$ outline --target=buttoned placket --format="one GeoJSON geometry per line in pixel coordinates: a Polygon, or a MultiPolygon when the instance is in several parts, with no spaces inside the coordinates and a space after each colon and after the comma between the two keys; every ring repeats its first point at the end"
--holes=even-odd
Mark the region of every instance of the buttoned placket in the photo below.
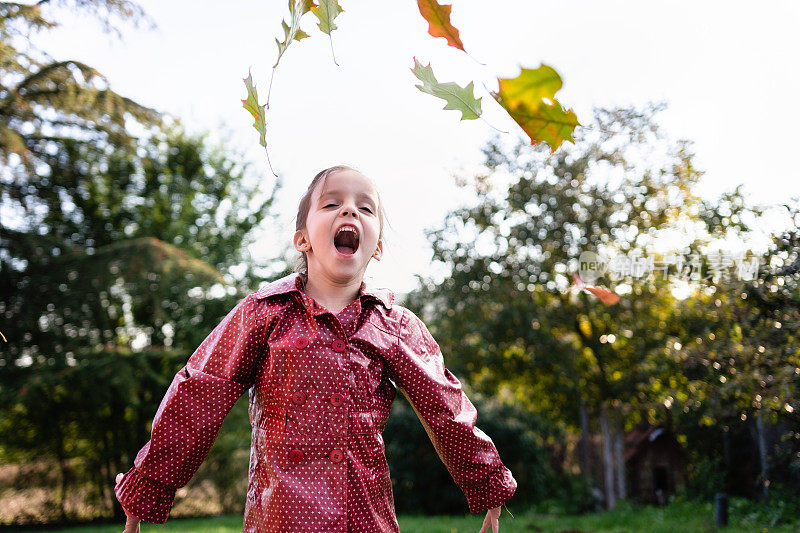
{"type": "Polygon", "coordinates": [[[330,424],[332,433],[336,436],[328,456],[329,461],[334,465],[341,465],[345,482],[345,488],[339,493],[344,495],[344,505],[346,513],[348,508],[346,483],[347,475],[347,456],[349,432],[349,405],[346,392],[353,390],[356,385],[351,365],[351,360],[349,346],[349,340],[358,324],[363,308],[359,297],[338,313],[333,313],[322,306],[300,289],[295,295],[299,303],[315,321],[320,315],[329,315],[330,322],[334,336],[328,347],[338,355],[337,359],[344,372],[338,374],[345,379],[337,379],[335,390],[323,399],[329,402],[331,417],[330,424]],[[344,322],[339,318],[345,318],[344,322]]]}

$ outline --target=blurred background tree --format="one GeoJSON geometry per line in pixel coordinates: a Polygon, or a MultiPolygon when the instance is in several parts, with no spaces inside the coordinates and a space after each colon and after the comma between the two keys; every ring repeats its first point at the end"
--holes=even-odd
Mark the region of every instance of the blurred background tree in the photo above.
{"type": "MultiPolygon", "coordinates": [[[[138,450],[148,439],[153,416],[174,374],[210,331],[237,301],[263,281],[254,270],[275,262],[255,263],[247,252],[258,226],[273,217],[272,208],[281,181],[265,194],[240,154],[225,146],[210,146],[206,134],[188,135],[178,121],[113,92],[99,73],[78,61],[53,60],[33,45],[31,32],[55,26],[40,4],[32,6],[13,3],[0,3],[0,47],[0,155],[4,210],[15,215],[0,225],[0,310],[5,318],[2,330],[8,340],[0,353],[0,452],[1,461],[34,465],[37,459],[56,460],[60,489],[53,499],[52,517],[65,520],[78,515],[66,507],[70,490],[86,487],[83,518],[106,515],[112,503],[117,520],[124,516],[112,492],[115,473],[129,469],[138,450]]],[[[237,435],[235,442],[223,434],[198,482],[211,475],[223,490],[232,485],[231,470],[222,468],[235,449],[249,449],[247,407],[239,404],[224,430],[237,435]]],[[[131,2],[77,1],[52,4],[97,15],[109,31],[118,31],[116,19],[136,22],[145,15],[131,2]]]]}
{"type": "MultiPolygon", "coordinates": [[[[46,174],[47,160],[60,150],[65,142],[92,145],[108,144],[132,146],[135,140],[129,131],[132,120],[142,127],[151,127],[161,122],[160,114],[112,91],[103,75],[91,67],[73,59],[53,58],[35,45],[35,33],[58,26],[55,17],[59,9],[73,9],[98,20],[106,30],[118,34],[123,23],[137,25],[148,20],[142,9],[134,3],[126,0],[44,0],[31,5],[13,2],[0,2],[0,161],[14,176],[22,172],[36,177],[46,174]]],[[[4,182],[4,187],[14,199],[21,201],[20,185],[4,182]]]]}
{"type": "MultiPolygon", "coordinates": [[[[748,204],[738,188],[723,194],[719,201],[704,201],[695,190],[703,173],[696,168],[689,140],[672,141],[662,133],[654,117],[666,104],[651,104],[643,108],[595,109],[594,122],[578,132],[576,143],[553,154],[522,141],[509,151],[494,139],[484,149],[486,173],[458,179],[476,193],[474,204],[449,212],[442,226],[428,232],[436,260],[450,272],[441,282],[419,278],[421,289],[410,295],[409,307],[425,316],[456,374],[464,377],[481,392],[527,408],[566,434],[582,433],[580,451],[566,449],[570,442],[555,437],[546,447],[553,457],[579,456],[583,473],[591,474],[589,433],[602,433],[602,462],[594,472],[608,507],[626,495],[623,436],[639,422],[661,423],[681,433],[691,428],[675,427],[670,411],[675,404],[706,402],[731,407],[730,402],[699,385],[708,376],[686,373],[685,352],[674,347],[688,346],[698,329],[713,328],[726,343],[724,354],[744,350],[743,337],[723,333],[740,330],[748,320],[736,311],[736,303],[728,300],[709,309],[703,293],[713,282],[699,279],[687,290],[675,277],[689,265],[674,264],[666,270],[614,279],[609,273],[603,277],[624,297],[618,305],[606,306],[582,291],[577,294],[569,289],[582,252],[590,251],[610,257],[620,254],[667,263],[677,257],[701,258],[701,270],[711,266],[702,255],[714,240],[724,236],[744,239],[756,229],[764,208],[748,204]],[[678,249],[657,250],[658,237],[671,234],[682,236],[678,249]],[[729,321],[718,312],[731,313],[729,321]]],[[[796,365],[776,351],[775,363],[783,366],[783,388],[796,386],[796,365]]],[[[741,376],[752,381],[741,391],[752,400],[763,370],[747,367],[741,376]]],[[[786,337],[779,339],[780,350],[796,350],[796,341],[786,337]]],[[[741,280],[727,290],[742,291],[741,280]]],[[[570,465],[564,462],[559,473],[565,476],[570,465]]],[[[774,408],[783,402],[775,395],[774,408]]]]}
{"type": "Polygon", "coordinates": [[[796,493],[800,485],[800,447],[798,405],[798,383],[800,379],[800,340],[797,333],[800,328],[800,231],[800,202],[783,204],[796,228],[772,236],[766,263],[761,265],[756,278],[741,283],[728,277],[706,280],[691,296],[680,303],[676,314],[683,336],[675,341],[671,351],[678,367],[669,370],[660,380],[688,437],[690,446],[705,456],[720,458],[713,465],[707,464],[711,472],[696,471],[696,490],[700,491],[710,475],[720,477],[720,490],[768,499],[771,489],[783,493],[796,493]]]}

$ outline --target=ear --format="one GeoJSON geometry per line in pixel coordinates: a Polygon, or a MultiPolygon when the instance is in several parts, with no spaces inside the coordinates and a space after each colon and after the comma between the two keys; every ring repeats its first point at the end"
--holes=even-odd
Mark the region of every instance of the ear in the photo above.
{"type": "Polygon", "coordinates": [[[373,256],[376,260],[380,261],[380,260],[382,256],[382,242],[380,239],[377,244],[377,248],[375,252],[373,253],[372,258],[373,256]]]}
{"type": "Polygon", "coordinates": [[[305,234],[302,230],[297,230],[293,237],[293,243],[297,251],[304,252],[309,252],[311,245],[305,234]]]}

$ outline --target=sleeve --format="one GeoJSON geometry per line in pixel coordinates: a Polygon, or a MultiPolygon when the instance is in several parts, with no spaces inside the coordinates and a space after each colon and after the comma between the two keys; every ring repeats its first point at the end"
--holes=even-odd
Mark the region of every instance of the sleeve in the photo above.
{"type": "Polygon", "coordinates": [[[399,325],[399,334],[396,346],[387,361],[392,378],[411,404],[424,427],[437,452],[456,483],[465,495],[470,512],[474,513],[500,506],[514,494],[517,483],[509,469],[503,464],[492,440],[476,426],[477,411],[462,389],[461,383],[445,366],[441,350],[423,322],[411,310],[405,309],[399,325]]]}
{"type": "Polygon", "coordinates": [[[139,451],[131,468],[114,488],[115,495],[124,509],[141,520],[154,523],[165,523],[174,502],[176,490],[187,484],[208,454],[218,434],[225,417],[239,398],[255,381],[256,364],[266,348],[266,321],[259,311],[258,300],[251,294],[240,301],[205,339],[190,357],[185,365],[174,377],[154,417],[150,440],[139,451]]]}

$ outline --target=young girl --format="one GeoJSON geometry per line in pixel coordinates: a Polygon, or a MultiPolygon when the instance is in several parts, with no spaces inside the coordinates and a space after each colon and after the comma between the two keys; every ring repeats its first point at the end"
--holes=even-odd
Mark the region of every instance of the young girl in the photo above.
{"type": "Polygon", "coordinates": [[[371,259],[381,260],[384,216],[380,197],[369,179],[349,166],[334,166],[316,175],[300,202],[293,245],[303,255],[299,270],[267,285],[241,300],[205,339],[174,378],[154,418],[151,439],[139,452],[130,471],[117,475],[116,496],[128,516],[125,532],[139,532],[139,521],[165,523],[177,489],[187,484],[207,455],[228,412],[243,393],[249,390],[249,416],[253,428],[243,532],[398,532],[391,481],[382,436],[398,386],[414,408],[445,466],[465,495],[470,512],[487,511],[480,532],[497,531],[501,505],[515,493],[517,482],[500,458],[492,440],[475,425],[477,412],[463,391],[459,380],[445,367],[442,353],[424,323],[408,309],[395,303],[391,290],[368,288],[362,278],[371,259]]]}

